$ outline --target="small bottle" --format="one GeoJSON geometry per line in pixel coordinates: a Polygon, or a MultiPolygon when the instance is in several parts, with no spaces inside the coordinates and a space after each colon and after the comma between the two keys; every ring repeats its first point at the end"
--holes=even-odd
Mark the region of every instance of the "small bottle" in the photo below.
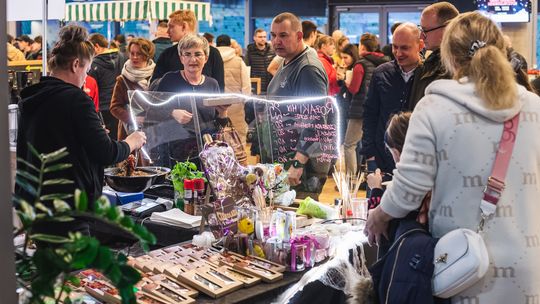
{"type": "Polygon", "coordinates": [[[193,180],[186,180],[188,179],[184,180],[184,212],[191,215],[194,215],[194,194],[193,196],[194,189],[194,185],[193,180]]]}
{"type": "Polygon", "coordinates": [[[183,193],[175,190],[174,193],[174,199],[176,208],[180,209],[180,210],[184,211],[184,200],[183,193]]]}
{"type": "Polygon", "coordinates": [[[195,215],[200,216],[202,213],[202,206],[204,203],[205,199],[204,194],[205,188],[205,184],[204,179],[200,178],[198,178],[193,180],[194,182],[194,192],[195,210],[195,215]]]}

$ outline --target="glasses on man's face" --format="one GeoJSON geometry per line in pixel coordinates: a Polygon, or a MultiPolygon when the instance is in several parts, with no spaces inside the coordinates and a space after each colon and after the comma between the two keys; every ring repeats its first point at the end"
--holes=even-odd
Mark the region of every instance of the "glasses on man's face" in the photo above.
{"type": "Polygon", "coordinates": [[[192,59],[190,58],[194,58],[198,60],[202,60],[205,56],[206,55],[202,52],[197,52],[193,53],[189,52],[183,52],[181,55],[185,58],[192,59]]]}
{"type": "Polygon", "coordinates": [[[427,35],[427,33],[443,28],[447,25],[445,24],[430,29],[426,29],[419,25],[418,28],[420,30],[422,38],[423,38],[424,40],[427,35]]]}

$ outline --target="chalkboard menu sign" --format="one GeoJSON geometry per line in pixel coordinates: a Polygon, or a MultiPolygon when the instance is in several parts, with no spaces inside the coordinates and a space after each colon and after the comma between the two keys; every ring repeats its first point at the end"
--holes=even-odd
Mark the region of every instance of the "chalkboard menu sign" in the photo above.
{"type": "Polygon", "coordinates": [[[338,141],[338,115],[337,105],[334,98],[326,98],[298,99],[283,99],[278,101],[270,100],[266,102],[264,107],[258,106],[259,111],[265,111],[257,115],[260,133],[261,155],[263,162],[272,162],[285,163],[291,159],[297,151],[304,153],[313,161],[320,163],[330,163],[337,159],[339,146],[338,141]]]}

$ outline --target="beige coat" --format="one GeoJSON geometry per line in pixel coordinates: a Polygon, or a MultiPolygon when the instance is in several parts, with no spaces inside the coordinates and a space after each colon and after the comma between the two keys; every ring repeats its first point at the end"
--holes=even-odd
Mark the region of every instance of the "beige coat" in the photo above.
{"type": "MultiPolygon", "coordinates": [[[[237,56],[233,48],[224,46],[220,46],[218,49],[222,57],[224,63],[225,81],[225,93],[239,93],[247,95],[251,95],[251,90],[250,73],[249,69],[245,64],[241,57],[237,56]]],[[[243,104],[234,104],[228,110],[228,115],[234,128],[238,131],[243,143],[245,143],[247,134],[248,127],[245,121],[245,113],[243,104]]]]}
{"type": "Polygon", "coordinates": [[[7,43],[7,55],[8,61],[20,61],[25,60],[25,57],[23,53],[18,49],[14,46],[9,43],[7,43]]]}

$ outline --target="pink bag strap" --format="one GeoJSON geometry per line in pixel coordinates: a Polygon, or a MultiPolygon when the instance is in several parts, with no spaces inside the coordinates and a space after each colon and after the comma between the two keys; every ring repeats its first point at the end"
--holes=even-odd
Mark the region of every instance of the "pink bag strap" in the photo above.
{"type": "Polygon", "coordinates": [[[505,187],[505,180],[513,150],[519,123],[520,114],[519,113],[511,119],[504,122],[504,127],[499,146],[491,173],[483,192],[483,198],[480,206],[482,217],[481,226],[483,226],[483,221],[493,214],[495,213],[497,203],[498,203],[503,191],[505,187]]]}

